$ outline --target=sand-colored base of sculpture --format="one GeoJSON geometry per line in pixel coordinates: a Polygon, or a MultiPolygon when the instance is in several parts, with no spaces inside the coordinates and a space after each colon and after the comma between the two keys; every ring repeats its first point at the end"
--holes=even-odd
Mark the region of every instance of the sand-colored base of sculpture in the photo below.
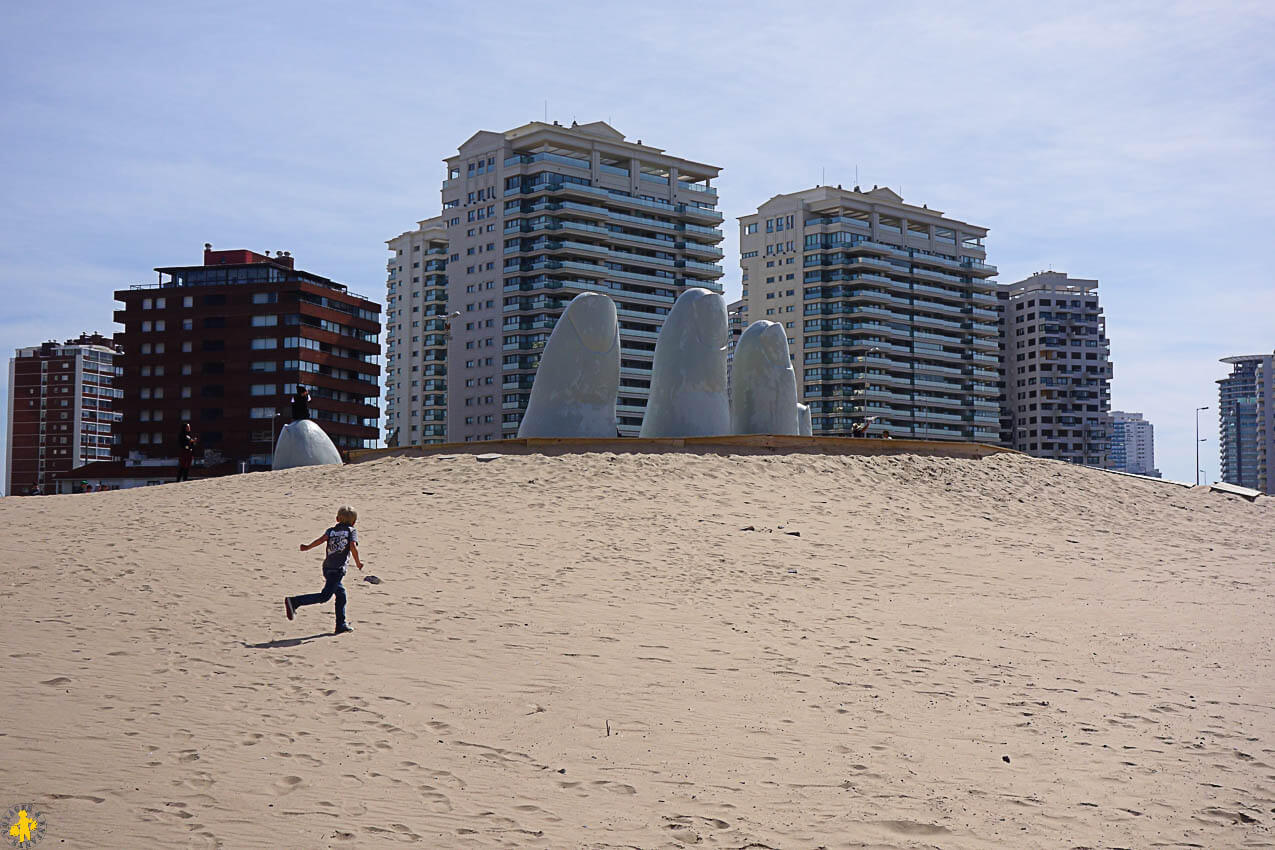
{"type": "Polygon", "coordinates": [[[317,423],[311,420],[301,420],[284,426],[279,435],[273,458],[272,470],[280,470],[306,466],[342,464],[340,453],[332,441],[317,423]]]}

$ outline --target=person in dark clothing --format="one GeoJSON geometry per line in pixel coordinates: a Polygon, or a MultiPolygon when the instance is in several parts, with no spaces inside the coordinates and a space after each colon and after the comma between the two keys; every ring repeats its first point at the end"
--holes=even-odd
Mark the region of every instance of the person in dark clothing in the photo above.
{"type": "Polygon", "coordinates": [[[311,418],[309,408],[310,395],[308,389],[303,385],[298,385],[296,392],[292,397],[291,402],[291,416],[293,422],[309,419],[311,418]]]}
{"type": "Polygon", "coordinates": [[[290,621],[294,618],[295,610],[301,606],[324,603],[335,595],[336,635],[353,631],[345,619],[346,593],[342,583],[346,569],[346,560],[352,555],[357,567],[362,571],[363,567],[358,550],[358,537],[353,527],[357,520],[357,512],[351,507],[343,506],[337,512],[337,524],[311,543],[300,545],[300,551],[306,551],[326,542],[325,559],[323,563],[324,587],[320,592],[285,598],[285,614],[290,621]]]}
{"type": "Polygon", "coordinates": [[[192,432],[190,422],[183,423],[179,438],[179,449],[178,470],[176,482],[189,481],[190,470],[194,457],[194,452],[199,440],[192,432]]]}

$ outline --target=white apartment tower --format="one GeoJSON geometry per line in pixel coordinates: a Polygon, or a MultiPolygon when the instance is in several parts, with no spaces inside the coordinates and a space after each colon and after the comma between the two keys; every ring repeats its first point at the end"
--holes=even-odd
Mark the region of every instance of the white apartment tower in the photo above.
{"type": "Polygon", "coordinates": [[[447,278],[448,240],[443,217],[419,221],[418,228],[387,241],[392,256],[387,265],[385,408],[385,440],[388,445],[414,445],[440,443],[447,441],[447,353],[449,332],[447,278]]]}
{"type": "Polygon", "coordinates": [[[1156,477],[1160,477],[1159,471],[1155,469],[1154,450],[1154,427],[1141,413],[1118,411],[1111,411],[1113,425],[1111,448],[1108,461],[1108,468],[1125,472],[1156,477]]]}
{"type": "Polygon", "coordinates": [[[1004,359],[1005,430],[1007,442],[1015,449],[1032,455],[1099,467],[1108,467],[1112,430],[1110,411],[1111,362],[1103,312],[1098,299],[1098,280],[1072,279],[1064,273],[1046,271],[1001,287],[1003,318],[1001,325],[1004,359]]]}
{"type": "Polygon", "coordinates": [[[4,495],[50,494],[56,492],[56,476],[91,462],[110,461],[120,415],[116,405],[122,394],[115,385],[121,371],[115,364],[120,350],[109,337],[86,333],[62,343],[54,341],[18,349],[10,360],[4,495]]]}
{"type": "MultiPolygon", "coordinates": [[[[527,405],[541,350],[566,304],[580,292],[600,292],[613,298],[620,321],[621,382],[617,408],[617,432],[623,436],[637,436],[648,397],[655,341],[675,298],[688,287],[699,286],[721,293],[721,231],[714,180],[720,168],[671,156],[662,149],[629,140],[604,122],[566,126],[534,121],[507,132],[480,131],[461,145],[456,156],[446,158],[447,176],[442,186],[442,216],[429,222],[429,229],[446,248],[446,303],[429,315],[450,320],[444,362],[437,366],[434,400],[445,383],[445,404],[425,407],[425,392],[411,388],[413,358],[426,347],[424,324],[418,342],[411,321],[412,296],[391,300],[392,360],[393,417],[388,427],[400,429],[400,445],[426,441],[428,435],[455,442],[514,437],[527,405]],[[398,413],[420,404],[421,432],[398,413]],[[426,414],[442,420],[424,422],[426,414]]],[[[409,260],[414,232],[392,239],[391,286],[416,273],[409,260]]]]}
{"type": "Polygon", "coordinates": [[[999,440],[997,296],[982,242],[988,229],[953,219],[936,210],[910,204],[886,187],[863,191],[821,186],[772,198],[739,220],[743,299],[748,321],[771,320],[784,325],[804,404],[810,405],[815,435],[848,435],[855,424],[870,421],[869,433],[903,437],[994,442],[999,440]]]}

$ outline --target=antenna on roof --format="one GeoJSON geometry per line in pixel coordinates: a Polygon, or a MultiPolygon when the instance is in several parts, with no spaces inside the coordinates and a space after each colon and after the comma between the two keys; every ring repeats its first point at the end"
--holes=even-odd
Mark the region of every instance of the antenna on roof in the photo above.
{"type": "Polygon", "coordinates": [[[826,184],[826,167],[821,167],[821,179],[820,184],[821,186],[826,184]]]}

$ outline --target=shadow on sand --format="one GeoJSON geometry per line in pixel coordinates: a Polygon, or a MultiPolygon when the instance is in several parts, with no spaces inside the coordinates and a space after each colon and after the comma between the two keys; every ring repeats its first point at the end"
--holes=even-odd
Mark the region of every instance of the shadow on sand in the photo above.
{"type": "Polygon", "coordinates": [[[304,637],[279,639],[267,642],[255,644],[243,643],[244,647],[255,649],[268,649],[294,647],[317,639],[334,636],[332,632],[324,632],[304,637]]]}

